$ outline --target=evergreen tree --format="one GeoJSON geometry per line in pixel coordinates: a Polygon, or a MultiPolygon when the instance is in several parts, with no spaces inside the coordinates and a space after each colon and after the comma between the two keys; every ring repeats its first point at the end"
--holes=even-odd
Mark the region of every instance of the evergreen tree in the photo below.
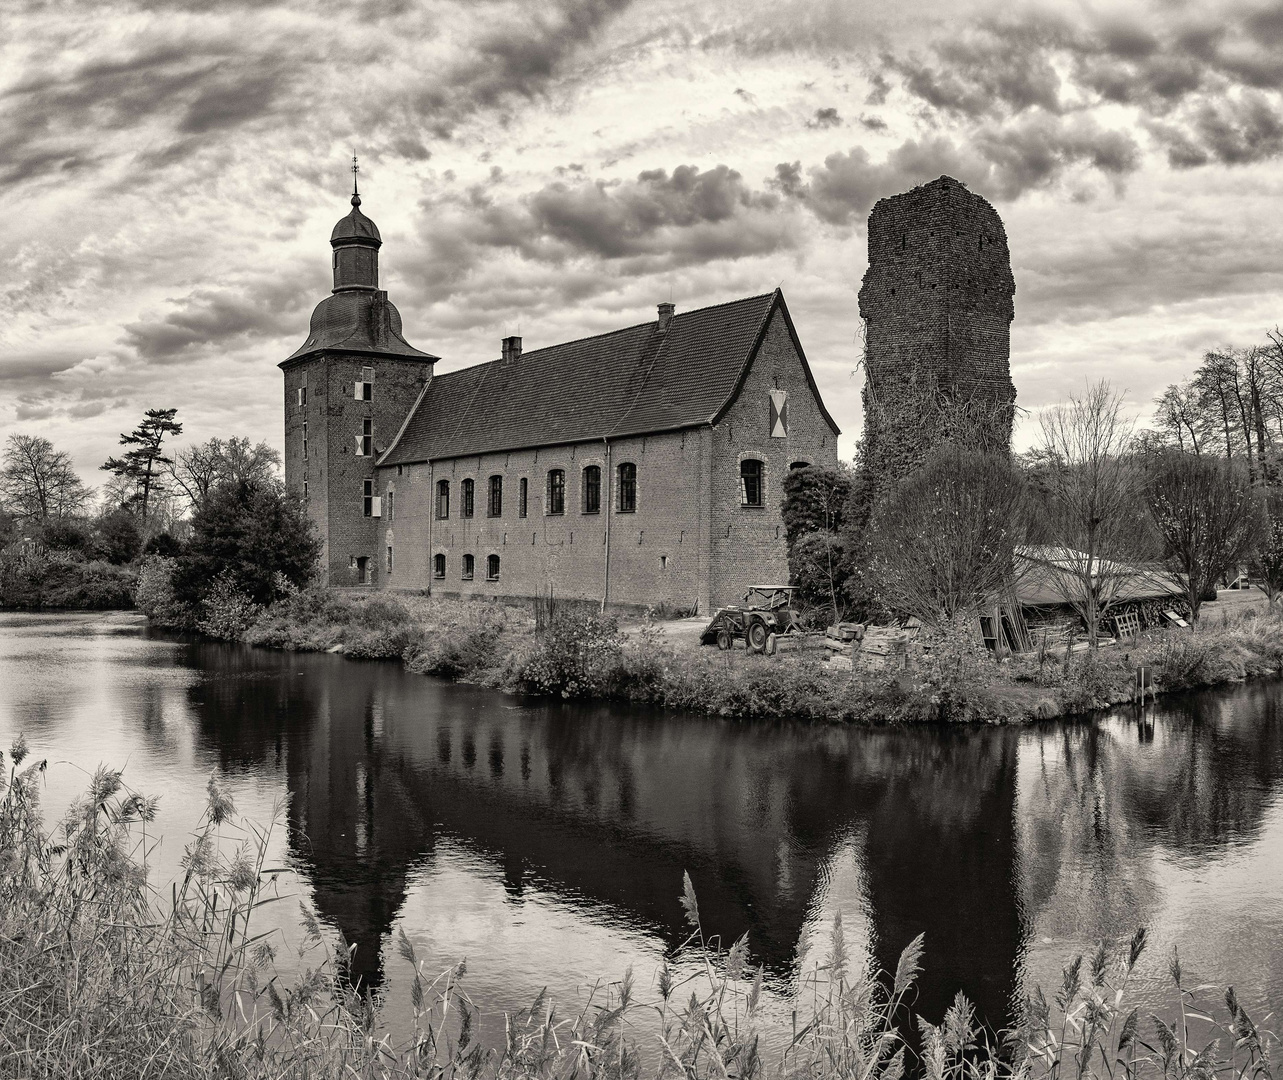
{"type": "Polygon", "coordinates": [[[172,460],[163,454],[162,447],[167,436],[181,434],[182,424],[174,420],[177,409],[148,409],[141,423],[130,433],[121,433],[120,445],[136,447],[119,458],[111,457],[100,468],[131,483],[135,487],[130,503],[137,508],[145,522],[153,499],[165,491],[163,467],[172,465],[172,460]]]}

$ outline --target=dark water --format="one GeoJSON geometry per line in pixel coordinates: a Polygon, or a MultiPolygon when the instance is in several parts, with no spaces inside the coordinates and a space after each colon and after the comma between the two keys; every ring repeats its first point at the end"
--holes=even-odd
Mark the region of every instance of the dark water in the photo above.
{"type": "MultiPolygon", "coordinates": [[[[852,953],[886,969],[918,931],[928,941],[916,1009],[936,1020],[960,988],[999,1026],[1034,983],[1054,989],[1063,960],[1147,925],[1153,941],[1138,990],[1155,1011],[1167,1004],[1166,958],[1178,943],[1187,982],[1233,982],[1248,1008],[1264,1014],[1283,1000],[1283,684],[1260,684],[1186,697],[1150,710],[1150,725],[1129,716],[1032,728],[872,730],[737,722],[620,708],[534,703],[403,673],[398,666],[152,637],[133,616],[0,616],[0,740],[24,731],[36,754],[51,759],[46,806],[60,810],[99,762],[124,766],[132,788],[161,796],[163,845],[154,858],[157,876],[172,874],[213,771],[233,790],[240,810],[261,822],[288,799],[272,853],[294,869],[291,887],[356,947],[356,971],[368,980],[404,990],[406,968],[392,938],[402,928],[433,967],[468,959],[470,994],[492,1014],[526,1005],[544,985],[561,1001],[583,1001],[595,980],[615,981],[632,965],[643,988],[686,933],[677,899],[684,870],[692,874],[705,927],[729,941],[747,931],[753,958],[766,965],[771,1008],[783,1023],[809,972],[826,959],[833,918],[840,910],[852,953]]],[[[299,941],[295,900],[271,913],[287,942],[299,941]]]]}

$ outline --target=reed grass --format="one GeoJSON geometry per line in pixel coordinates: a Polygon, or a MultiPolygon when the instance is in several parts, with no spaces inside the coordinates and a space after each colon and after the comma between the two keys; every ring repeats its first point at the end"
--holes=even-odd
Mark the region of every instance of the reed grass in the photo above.
{"type": "Polygon", "coordinates": [[[638,992],[631,972],[566,1014],[542,993],[524,1010],[505,1016],[501,1041],[478,1039],[479,1010],[467,993],[464,963],[433,976],[402,931],[395,982],[406,987],[412,1010],[411,1030],[397,1039],[381,1023],[381,999],[351,984],[347,945],[303,906],[304,944],[319,963],[288,982],[275,968],[279,939],[256,928],[265,906],[289,901],[267,856],[273,830],[240,820],[228,795],[211,778],[205,815],[182,860],[182,878],[157,891],[148,867],[157,814],[157,803],[127,790],[119,772],[101,769],[55,829],[45,834],[37,797],[44,761],[29,763],[20,739],[0,782],[0,1077],[158,1078],[441,1080],[894,1080],[917,1074],[933,1080],[1151,1080],[1256,1080],[1271,1077],[1278,1040],[1242,1010],[1231,988],[1217,1011],[1207,1006],[1205,987],[1186,988],[1177,956],[1168,964],[1174,999],[1169,1017],[1142,1017],[1127,999],[1146,941],[1141,930],[1113,956],[1103,943],[1091,957],[1072,960],[1051,1003],[1038,991],[1023,1004],[1019,1025],[998,1037],[977,1024],[971,1006],[961,994],[937,1025],[917,1018],[920,1054],[913,1053],[898,1020],[907,1013],[923,952],[921,936],[905,950],[892,974],[856,969],[837,917],[827,959],[810,973],[791,1034],[780,1041],[763,1013],[763,970],[754,966],[746,938],[725,949],[705,931],[689,875],[680,898],[690,932],[677,954],[695,962],[681,978],[665,962],[648,998],[638,992]]]}

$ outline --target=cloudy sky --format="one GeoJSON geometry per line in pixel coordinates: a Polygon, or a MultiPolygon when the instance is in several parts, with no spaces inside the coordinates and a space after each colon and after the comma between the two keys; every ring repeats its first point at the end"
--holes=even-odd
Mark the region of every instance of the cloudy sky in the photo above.
{"type": "Polygon", "coordinates": [[[281,443],[281,376],[275,365],[304,339],[311,308],[329,291],[329,229],[347,210],[352,148],[360,155],[364,208],[383,231],[382,276],[413,344],[444,357],[440,371],[494,358],[502,335],[520,333],[529,349],[649,319],[661,299],[685,309],[783,287],[848,456],[860,429],[857,288],[865,267],[865,220],[874,201],[947,171],[993,201],[1007,225],[1017,285],[1011,367],[1024,415],[1016,439],[1029,443],[1039,409],[1101,375],[1126,388],[1137,412],[1212,346],[1253,343],[1281,321],[1283,219],[1283,6],[1251,2],[1066,3],[729,0],[7,0],[0,8],[0,177],[5,219],[0,266],[0,430],[41,433],[70,451],[88,477],[145,408],[176,406],[192,440],[237,433],[281,443]]]}

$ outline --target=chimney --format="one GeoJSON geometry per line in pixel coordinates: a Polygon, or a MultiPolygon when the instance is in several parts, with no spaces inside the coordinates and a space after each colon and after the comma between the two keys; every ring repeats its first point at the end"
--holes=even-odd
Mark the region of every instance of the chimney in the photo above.
{"type": "Polygon", "coordinates": [[[674,313],[675,307],[672,302],[663,302],[658,305],[658,332],[661,334],[666,333],[674,313]]]}
{"type": "Polygon", "coordinates": [[[517,359],[522,354],[522,338],[519,336],[510,336],[502,339],[502,357],[503,361],[509,361],[517,359]]]}

